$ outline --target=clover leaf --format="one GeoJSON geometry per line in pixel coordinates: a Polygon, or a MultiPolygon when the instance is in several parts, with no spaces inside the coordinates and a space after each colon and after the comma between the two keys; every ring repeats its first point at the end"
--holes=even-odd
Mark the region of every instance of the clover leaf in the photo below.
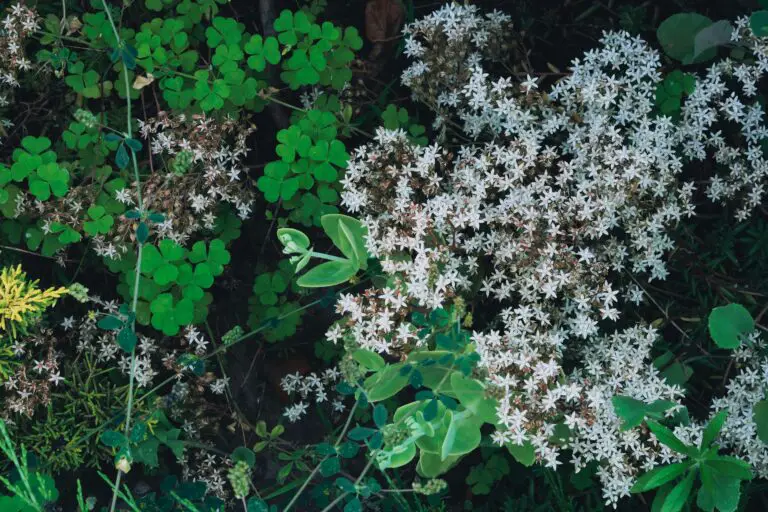
{"type": "Polygon", "coordinates": [[[106,213],[105,207],[99,205],[95,205],[88,208],[87,213],[88,217],[92,220],[84,222],[83,228],[85,232],[92,236],[100,234],[107,234],[114,223],[114,218],[106,213]]]}
{"type": "Polygon", "coordinates": [[[194,90],[194,97],[200,102],[200,106],[204,111],[208,111],[222,108],[224,104],[224,100],[230,96],[230,88],[224,79],[215,79],[211,84],[208,79],[209,75],[208,71],[198,71],[195,75],[197,79],[194,90]]]}
{"type": "Polygon", "coordinates": [[[301,11],[294,13],[289,10],[283,10],[280,15],[275,21],[273,26],[278,35],[278,40],[285,45],[295,45],[299,42],[299,37],[309,33],[312,26],[306,14],[301,11]]]}
{"type": "Polygon", "coordinates": [[[300,182],[297,177],[288,177],[291,172],[288,164],[282,161],[274,161],[267,164],[264,170],[264,175],[257,180],[257,186],[264,194],[266,201],[274,203],[280,199],[289,200],[295,195],[299,188],[300,182]]]}
{"type": "Polygon", "coordinates": [[[247,61],[248,66],[256,71],[262,71],[266,68],[266,64],[269,63],[274,65],[279,63],[281,59],[281,55],[278,42],[276,38],[271,36],[264,39],[259,35],[253,35],[245,46],[245,52],[250,55],[247,61]]]}
{"type": "Polygon", "coordinates": [[[235,19],[220,17],[213,18],[212,26],[208,27],[205,32],[207,44],[210,48],[215,48],[222,43],[229,45],[238,45],[242,38],[243,27],[235,19]]]}

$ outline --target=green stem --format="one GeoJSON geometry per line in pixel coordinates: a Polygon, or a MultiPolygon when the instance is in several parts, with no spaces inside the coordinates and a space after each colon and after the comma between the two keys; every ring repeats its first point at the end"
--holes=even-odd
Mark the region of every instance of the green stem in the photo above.
{"type": "MultiPolygon", "coordinates": [[[[321,464],[329,457],[327,456],[320,461],[307,478],[283,511],[284,512],[288,512],[289,510],[298,499],[318,471],[319,471],[321,464]]],[[[350,425],[356,409],[359,402],[355,402],[341,431],[333,448],[337,448],[343,439],[350,425]]]]}
{"type": "Polygon", "coordinates": [[[335,256],[329,254],[312,251],[308,251],[312,257],[333,261],[348,261],[348,259],[346,258],[335,256]]]}
{"type": "Polygon", "coordinates": [[[348,495],[350,494],[349,492],[345,492],[338,497],[334,500],[326,507],[320,512],[328,512],[330,511],[340,502],[348,495]]]}
{"type": "MultiPolygon", "coordinates": [[[[135,374],[136,352],[135,347],[131,350],[130,361],[128,398],[127,402],[125,424],[124,431],[127,438],[130,434],[131,422],[133,409],[135,374]]],[[[142,260],[143,243],[137,240],[138,247],[131,310],[134,318],[131,324],[131,330],[135,333],[135,315],[137,308],[142,260]]],[[[130,85],[126,66],[124,61],[124,79],[126,98],[126,135],[132,139],[132,125],[131,121],[132,109],[130,94],[130,85]]],[[[131,150],[138,209],[140,213],[144,211],[141,192],[141,181],[135,152],[131,150]]],[[[122,474],[122,470],[117,470],[110,508],[110,512],[115,512],[122,474]]],[[[112,13],[106,4],[106,0],[101,0],[119,48],[122,44],[119,33],[112,17],[112,13]]]]}

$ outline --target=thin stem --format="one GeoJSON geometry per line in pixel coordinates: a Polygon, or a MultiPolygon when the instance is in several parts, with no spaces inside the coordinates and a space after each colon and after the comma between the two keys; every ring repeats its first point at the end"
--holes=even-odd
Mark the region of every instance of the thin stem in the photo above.
{"type": "Polygon", "coordinates": [[[310,255],[313,257],[332,261],[349,261],[345,258],[331,255],[324,253],[312,251],[310,251],[310,255]]]}
{"type": "MultiPolygon", "coordinates": [[[[129,383],[124,432],[127,438],[130,434],[131,422],[133,409],[136,353],[135,346],[131,351],[130,360],[129,383]]],[[[143,243],[137,240],[138,247],[131,310],[134,318],[131,324],[131,330],[135,333],[135,315],[137,308],[142,260],[143,243]]],[[[132,138],[132,125],[131,121],[132,109],[130,94],[130,87],[127,70],[125,68],[124,77],[126,100],[126,134],[128,138],[132,138]]],[[[141,181],[135,152],[131,150],[138,209],[140,213],[144,211],[141,192],[141,181]]],[[[107,5],[106,0],[101,0],[119,48],[122,44],[121,39],[110,10],[107,5]]],[[[115,481],[111,503],[110,512],[115,512],[122,474],[122,471],[118,469],[115,481]]]]}
{"type": "MultiPolygon", "coordinates": [[[[283,512],[288,512],[288,511],[298,499],[320,468],[321,464],[329,457],[325,456],[317,465],[310,474],[285,508],[283,512]]],[[[341,431],[334,446],[334,449],[338,447],[343,439],[350,425],[358,404],[358,402],[355,402],[341,431]]]]}
{"type": "Polygon", "coordinates": [[[348,495],[350,494],[349,492],[345,492],[338,497],[334,500],[326,507],[320,512],[328,512],[330,511],[340,502],[348,495]]]}
{"type": "Polygon", "coordinates": [[[288,503],[283,512],[288,512],[298,499],[309,483],[320,469],[321,465],[329,456],[325,456],[317,465],[308,476],[302,485],[299,489],[294,495],[290,502],[288,503]]]}

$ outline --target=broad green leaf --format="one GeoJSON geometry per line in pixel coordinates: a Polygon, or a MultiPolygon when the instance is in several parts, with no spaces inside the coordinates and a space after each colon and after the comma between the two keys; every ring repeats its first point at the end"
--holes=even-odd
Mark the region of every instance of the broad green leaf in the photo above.
{"type": "Polygon", "coordinates": [[[742,305],[733,303],[726,306],[718,307],[714,308],[709,315],[708,324],[710,335],[715,342],[720,348],[731,349],[737,348],[740,344],[743,336],[752,332],[755,326],[754,321],[748,311],[742,305]]]}
{"type": "Polygon", "coordinates": [[[446,461],[449,456],[457,456],[466,454],[475,450],[479,445],[482,438],[480,428],[482,422],[466,412],[457,413],[448,409],[447,413],[450,419],[450,422],[441,447],[441,459],[446,461]]]}
{"type": "Polygon", "coordinates": [[[694,57],[695,38],[698,32],[712,24],[710,19],[698,13],[680,13],[671,16],[662,22],[657,29],[657,37],[665,52],[668,56],[685,64],[697,63],[712,59],[715,55],[715,49],[706,50],[694,57]]]}
{"type": "Polygon", "coordinates": [[[668,494],[662,506],[661,512],[679,512],[685,505],[691,492],[696,473],[695,471],[690,471],[683,480],[676,485],[668,494]]]}
{"type": "Polygon", "coordinates": [[[719,512],[734,512],[738,507],[740,496],[740,480],[736,478],[720,472],[712,468],[708,462],[701,465],[700,471],[702,486],[700,493],[704,492],[705,496],[702,498],[703,504],[710,504],[716,508],[719,512]]]}
{"type": "Polygon", "coordinates": [[[297,284],[302,287],[312,288],[317,287],[325,287],[334,286],[346,282],[356,274],[359,267],[350,261],[347,260],[343,261],[327,261],[309,270],[297,280],[297,284]]]}
{"type": "Polygon", "coordinates": [[[253,468],[256,461],[254,452],[250,449],[244,446],[241,446],[234,449],[230,457],[234,462],[243,461],[251,468],[253,468]]]}
{"type": "Polygon", "coordinates": [[[358,220],[348,216],[340,214],[328,214],[321,217],[321,223],[324,230],[331,239],[334,244],[345,256],[351,260],[359,262],[361,268],[365,270],[367,267],[367,260],[368,256],[365,241],[367,234],[367,228],[358,220]]]}
{"type": "Polygon", "coordinates": [[[756,426],[757,437],[764,443],[768,445],[768,399],[763,399],[755,404],[752,411],[752,418],[756,426]]]}
{"type": "Polygon", "coordinates": [[[505,445],[510,454],[520,463],[527,467],[532,466],[536,459],[535,449],[530,441],[526,440],[522,445],[515,444],[510,442],[505,445]]]}
{"type": "Polygon", "coordinates": [[[752,13],[750,17],[750,27],[756,36],[760,37],[764,37],[768,36],[768,11],[764,10],[760,10],[752,13]]]}
{"type": "Polygon", "coordinates": [[[487,396],[485,386],[479,381],[465,376],[459,372],[455,372],[450,376],[452,390],[461,404],[484,422],[495,424],[498,420],[496,412],[498,403],[495,399],[487,396]]]}
{"type": "Polygon", "coordinates": [[[406,386],[408,382],[407,376],[400,375],[400,369],[404,363],[398,363],[389,366],[367,378],[364,383],[363,387],[367,395],[370,402],[376,402],[387,399],[396,394],[406,386]]]}
{"type": "Polygon", "coordinates": [[[753,476],[751,469],[750,464],[738,458],[730,456],[716,456],[713,458],[706,460],[704,464],[711,468],[713,470],[725,476],[742,480],[751,480],[753,476]]]}
{"type": "Polygon", "coordinates": [[[436,478],[443,474],[453,467],[461,458],[461,456],[450,456],[444,460],[442,459],[440,455],[422,451],[420,454],[419,461],[417,465],[417,473],[423,477],[428,478],[436,478]]]}
{"type": "Polygon", "coordinates": [[[659,423],[652,420],[647,420],[647,425],[660,442],[679,453],[685,454],[689,454],[690,450],[681,440],[678,439],[670,429],[659,423]]]}
{"type": "Polygon", "coordinates": [[[377,371],[383,368],[386,364],[385,360],[378,354],[370,350],[364,349],[357,349],[352,353],[352,357],[365,368],[369,370],[377,371]]]}
{"type": "Polygon", "coordinates": [[[714,416],[709,422],[703,433],[700,448],[703,449],[707,448],[718,436],[727,417],[728,413],[728,409],[723,409],[714,416]]]}
{"type": "Polygon", "coordinates": [[[630,491],[636,493],[644,492],[661,486],[675,479],[691,467],[692,462],[681,462],[658,467],[640,476],[630,491]]]}

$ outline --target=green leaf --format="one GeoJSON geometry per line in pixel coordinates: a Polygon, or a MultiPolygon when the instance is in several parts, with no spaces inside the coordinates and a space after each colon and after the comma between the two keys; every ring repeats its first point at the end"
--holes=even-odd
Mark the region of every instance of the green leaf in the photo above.
{"type": "Polygon", "coordinates": [[[101,443],[109,447],[114,448],[122,446],[127,444],[127,440],[123,434],[119,432],[112,430],[107,430],[101,434],[100,439],[101,443]]]}
{"type": "Polygon", "coordinates": [[[640,425],[645,417],[646,411],[646,403],[642,401],[627,396],[617,395],[612,398],[613,407],[617,416],[622,419],[621,430],[627,430],[640,425]]]}
{"type": "Polygon", "coordinates": [[[690,450],[682,441],[677,438],[671,430],[663,425],[652,420],[647,420],[647,425],[660,442],[679,453],[685,454],[689,454],[690,450]]]}
{"type": "Polygon", "coordinates": [[[719,512],[734,512],[738,507],[740,496],[740,483],[739,479],[729,476],[712,468],[710,464],[707,462],[702,464],[700,473],[702,482],[702,486],[699,493],[704,495],[697,498],[697,504],[708,506],[716,507],[719,512]]]}
{"type": "Polygon", "coordinates": [[[645,492],[661,486],[675,479],[691,467],[692,462],[688,461],[686,462],[676,463],[658,467],[642,475],[631,488],[631,492],[636,493],[645,492]]]}
{"type": "Polygon", "coordinates": [[[264,500],[254,497],[249,498],[246,504],[247,506],[247,512],[269,512],[269,508],[267,504],[264,500]]]}
{"type": "Polygon", "coordinates": [[[729,456],[716,456],[706,460],[705,463],[707,465],[712,469],[726,476],[742,480],[751,480],[753,477],[750,464],[747,462],[735,457],[729,456]]]}
{"type": "Polygon", "coordinates": [[[335,246],[348,258],[353,261],[359,261],[361,269],[367,269],[366,262],[368,256],[365,241],[367,234],[367,230],[363,224],[358,220],[348,216],[339,214],[328,214],[321,217],[321,223],[324,230],[331,239],[335,246]]]}
{"type": "Polygon", "coordinates": [[[338,473],[341,469],[340,461],[339,457],[333,457],[326,458],[320,465],[320,473],[325,477],[329,477],[334,475],[338,473]]]}
{"type": "Polygon", "coordinates": [[[343,261],[327,261],[309,270],[297,280],[297,284],[302,287],[312,288],[319,287],[327,287],[337,285],[346,282],[357,273],[359,266],[349,260],[343,261]]]}
{"type": "Polygon", "coordinates": [[[118,148],[115,159],[115,163],[119,169],[125,169],[130,162],[130,158],[127,151],[124,143],[121,143],[118,148]]]}
{"type": "Polygon", "coordinates": [[[291,253],[298,252],[301,250],[308,250],[311,244],[309,237],[301,231],[291,228],[281,228],[277,230],[277,235],[278,239],[285,247],[287,251],[291,251],[291,253]]]}
{"type": "Polygon", "coordinates": [[[760,10],[752,13],[749,20],[750,22],[750,27],[756,36],[760,37],[764,37],[768,36],[768,11],[764,10],[760,10]]]}
{"type": "Polygon", "coordinates": [[[344,507],[343,512],[362,512],[362,504],[359,498],[356,496],[350,500],[344,507]]]}
{"type": "Polygon", "coordinates": [[[377,371],[383,368],[386,364],[384,359],[378,354],[370,350],[364,349],[357,349],[352,354],[352,356],[360,365],[369,370],[377,371]]]}
{"type": "Polygon", "coordinates": [[[731,44],[731,37],[734,29],[730,22],[726,20],[720,20],[706,27],[696,33],[694,40],[693,58],[694,60],[699,56],[703,54],[707,51],[715,51],[718,47],[731,44]]]}
{"type": "Polygon", "coordinates": [[[458,462],[461,456],[451,456],[444,460],[441,459],[440,455],[422,451],[417,466],[417,472],[422,476],[426,478],[435,478],[445,473],[458,462]]]}
{"type": "Polygon", "coordinates": [[[233,462],[245,461],[249,468],[254,468],[256,460],[254,452],[250,449],[243,446],[241,446],[234,449],[230,457],[233,462]]]}
{"type": "Polygon", "coordinates": [[[450,422],[441,447],[441,459],[445,461],[450,456],[464,455],[473,451],[479,446],[482,438],[480,427],[482,423],[470,415],[466,415],[466,412],[457,413],[448,409],[447,413],[450,419],[450,422]]]}
{"type": "Polygon", "coordinates": [[[736,348],[740,345],[743,336],[752,332],[755,326],[752,318],[748,310],[739,304],[732,303],[726,306],[718,307],[714,308],[709,315],[708,324],[710,335],[715,342],[720,348],[731,349],[736,348]]]}
{"type": "Polygon", "coordinates": [[[700,447],[702,449],[709,447],[719,434],[726,419],[728,414],[728,409],[723,409],[714,416],[709,422],[704,431],[701,442],[700,447]]]}
{"type": "Polygon", "coordinates": [[[107,315],[99,320],[97,324],[99,328],[107,330],[117,330],[123,328],[123,322],[117,317],[113,315],[107,315]]]}
{"type": "Polygon", "coordinates": [[[373,413],[374,422],[378,428],[382,428],[386,423],[388,415],[387,410],[385,406],[381,404],[377,404],[374,408],[373,413]]]}
{"type": "Polygon", "coordinates": [[[387,399],[396,394],[406,386],[408,382],[407,376],[400,375],[400,369],[404,363],[397,363],[386,367],[381,371],[372,375],[365,380],[363,387],[367,395],[370,402],[376,402],[387,399]]]}
{"type": "Polygon", "coordinates": [[[752,418],[756,426],[756,432],[758,437],[763,443],[768,444],[768,399],[764,399],[755,404],[752,411],[752,418]]]}
{"type": "Polygon", "coordinates": [[[662,506],[661,512],[679,512],[685,505],[692,489],[693,484],[696,473],[695,471],[690,471],[683,480],[672,489],[667,496],[662,506]]]}
{"type": "Polygon", "coordinates": [[[459,372],[455,372],[451,374],[450,379],[452,389],[461,404],[484,422],[495,424],[498,420],[496,413],[498,402],[494,399],[486,396],[486,390],[484,385],[480,381],[466,377],[459,372]]]}
{"type": "Polygon", "coordinates": [[[536,459],[535,454],[535,449],[533,445],[530,441],[526,440],[522,445],[515,444],[511,442],[505,445],[510,454],[520,463],[527,467],[532,466],[536,459]]]}
{"type": "Polygon", "coordinates": [[[698,13],[680,13],[671,16],[662,22],[657,29],[657,37],[665,52],[668,56],[685,64],[692,64],[712,59],[715,55],[715,49],[704,50],[699,56],[694,55],[695,38],[698,32],[712,24],[712,20],[698,13]]]}
{"type": "Polygon", "coordinates": [[[136,233],[136,239],[138,243],[143,244],[146,242],[149,236],[149,229],[148,225],[144,222],[140,222],[137,228],[136,233]]]}
{"type": "Polygon", "coordinates": [[[125,327],[119,331],[117,337],[117,344],[127,353],[131,353],[134,349],[137,343],[137,339],[136,335],[131,328],[125,327]]]}

